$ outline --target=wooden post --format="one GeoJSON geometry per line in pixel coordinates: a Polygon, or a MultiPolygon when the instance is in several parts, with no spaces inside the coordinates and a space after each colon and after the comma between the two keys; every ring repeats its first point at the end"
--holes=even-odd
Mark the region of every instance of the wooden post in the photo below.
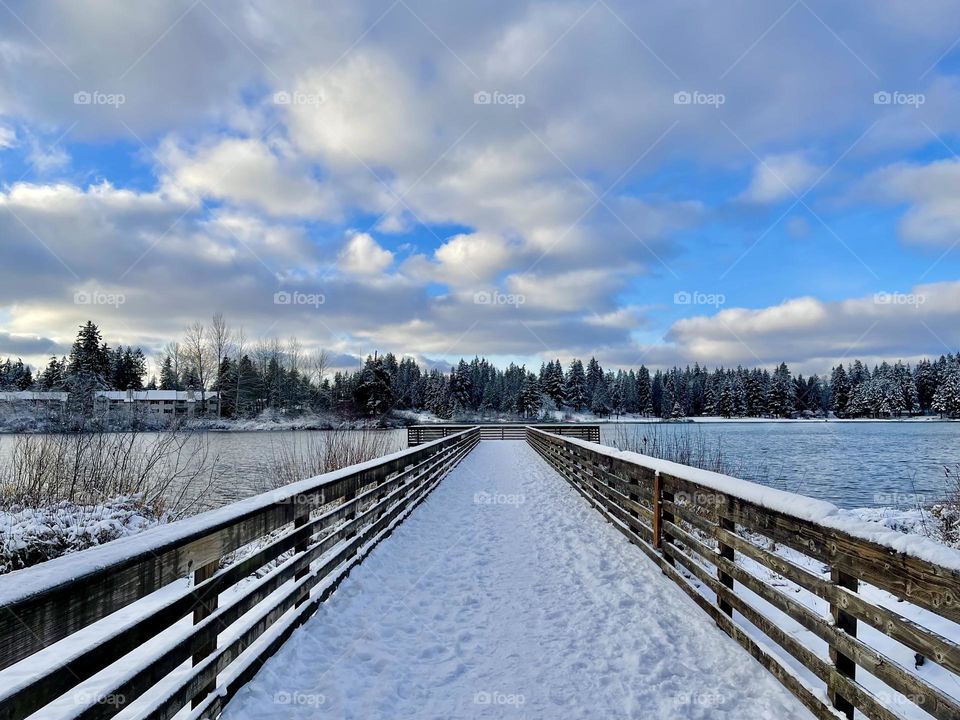
{"type": "MultiPolygon", "coordinates": [[[[303,526],[310,520],[309,504],[304,513],[296,517],[294,521],[294,530],[303,526]]],[[[299,554],[305,552],[309,546],[309,538],[306,538],[294,546],[294,553],[299,554]]],[[[309,565],[294,573],[294,583],[305,577],[309,572],[309,565]]],[[[296,601],[295,606],[298,607],[308,600],[309,592],[305,592],[296,601]]]]}
{"type": "MultiPolygon", "coordinates": [[[[668,533],[663,533],[663,522],[675,522],[675,517],[672,513],[661,508],[661,515],[662,519],[660,533],[661,531],[661,544],[673,544],[672,536],[668,533]]],[[[674,493],[663,490],[662,485],[662,480],[660,480],[661,496],[663,501],[674,502],[675,500],[674,493]]],[[[667,556],[663,558],[669,565],[675,565],[674,558],[667,556]]],[[[657,476],[659,479],[659,471],[657,471],[657,476]]]]}
{"type": "MultiPolygon", "coordinates": [[[[207,595],[195,591],[195,597],[198,603],[193,612],[193,624],[197,625],[212,614],[218,606],[218,596],[215,592],[207,595]]],[[[194,586],[199,585],[214,575],[219,567],[219,558],[197,569],[194,573],[194,586]]],[[[196,666],[217,649],[216,635],[210,641],[200,646],[192,657],[192,664],[196,666]]],[[[215,680],[202,689],[192,700],[192,708],[196,708],[208,694],[215,691],[216,685],[215,680]]]]}
{"type": "MultiPolygon", "coordinates": [[[[855,617],[836,605],[831,604],[830,609],[835,626],[853,637],[857,636],[857,621],[855,617]]],[[[829,652],[830,658],[839,674],[852,680],[855,678],[856,664],[854,660],[831,647],[829,652]]],[[[829,691],[829,696],[835,708],[852,720],[854,716],[854,706],[848,699],[842,696],[836,687],[830,686],[829,691]]],[[[856,592],[858,588],[858,581],[856,577],[832,568],[831,573],[831,580],[840,587],[856,592]]]]}
{"type": "MultiPolygon", "coordinates": [[[[733,547],[718,541],[718,549],[720,557],[727,559],[732,563],[735,556],[733,547]]],[[[733,577],[726,573],[718,569],[718,578],[720,583],[724,586],[732,590],[734,585],[733,577]]],[[[735,532],[735,526],[734,522],[724,517],[719,517],[719,527],[730,532],[735,532]]],[[[730,617],[733,613],[733,608],[728,602],[718,599],[720,610],[730,617]]]]}
{"type": "Polygon", "coordinates": [[[662,483],[659,471],[655,471],[654,476],[652,494],[652,523],[653,545],[655,549],[661,549],[662,545],[662,483]]]}

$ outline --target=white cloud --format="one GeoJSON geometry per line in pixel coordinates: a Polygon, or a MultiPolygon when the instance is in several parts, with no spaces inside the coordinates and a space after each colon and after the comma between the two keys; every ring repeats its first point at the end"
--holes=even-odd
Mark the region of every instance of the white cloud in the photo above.
{"type": "Polygon", "coordinates": [[[900,221],[899,230],[903,238],[912,243],[932,245],[953,245],[960,234],[960,204],[956,201],[960,194],[960,160],[954,158],[932,162],[925,165],[901,163],[889,166],[875,173],[864,181],[863,190],[867,193],[892,203],[909,203],[909,208],[900,221]]]}
{"type": "Polygon", "coordinates": [[[687,362],[696,360],[710,364],[737,364],[754,365],[788,361],[807,371],[823,372],[832,363],[854,359],[909,359],[922,355],[947,353],[960,346],[960,281],[933,283],[838,301],[825,301],[810,297],[789,299],[777,305],[758,309],[728,308],[709,316],[697,316],[676,321],[665,336],[669,345],[652,354],[668,362],[687,362]]]}
{"type": "Polygon", "coordinates": [[[7,126],[0,125],[0,150],[14,147],[17,143],[17,136],[15,130],[7,126]]]}
{"type": "Polygon", "coordinates": [[[365,276],[377,276],[383,273],[393,262],[393,253],[383,248],[368,233],[354,233],[338,256],[338,267],[348,273],[365,276]]]}
{"type": "Polygon", "coordinates": [[[206,146],[191,155],[168,141],[159,153],[165,168],[170,171],[164,179],[164,190],[172,195],[182,193],[226,200],[233,203],[251,205],[274,215],[285,216],[329,217],[335,213],[336,204],[328,188],[312,180],[304,169],[288,158],[282,157],[260,140],[230,138],[206,146]]]}
{"type": "Polygon", "coordinates": [[[773,203],[786,199],[802,196],[819,177],[824,170],[799,153],[778,155],[767,155],[757,164],[750,184],[741,196],[744,201],[760,204],[773,203]]]}

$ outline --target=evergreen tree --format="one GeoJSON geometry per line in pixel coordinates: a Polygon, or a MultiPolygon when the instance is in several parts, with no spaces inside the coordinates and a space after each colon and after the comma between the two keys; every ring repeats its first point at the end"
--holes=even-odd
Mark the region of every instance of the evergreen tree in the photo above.
{"type": "Polygon", "coordinates": [[[578,359],[574,359],[571,363],[566,379],[565,386],[565,403],[578,412],[587,404],[589,397],[587,394],[587,383],[582,362],[578,359]]]}
{"type": "Polygon", "coordinates": [[[846,372],[842,364],[833,368],[831,376],[831,410],[839,417],[845,417],[847,410],[847,406],[850,398],[851,386],[846,372]]]}

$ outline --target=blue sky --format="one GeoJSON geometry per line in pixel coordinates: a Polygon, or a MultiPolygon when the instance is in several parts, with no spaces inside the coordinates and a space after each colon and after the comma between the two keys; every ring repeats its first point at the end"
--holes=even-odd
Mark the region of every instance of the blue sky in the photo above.
{"type": "Polygon", "coordinates": [[[438,361],[479,354],[537,364],[545,358],[595,355],[608,365],[771,364],[783,360],[805,372],[821,372],[839,360],[912,360],[960,348],[960,126],[960,19],[947,2],[826,3],[742,0],[713,7],[686,1],[653,8],[614,0],[547,2],[285,2],[201,0],[144,7],[123,3],[11,2],[0,9],[0,241],[0,355],[21,355],[35,364],[68,346],[80,321],[95,319],[112,342],[139,344],[154,354],[192,323],[222,311],[251,347],[265,338],[298,336],[309,349],[323,347],[346,358],[384,349],[438,361]]]}

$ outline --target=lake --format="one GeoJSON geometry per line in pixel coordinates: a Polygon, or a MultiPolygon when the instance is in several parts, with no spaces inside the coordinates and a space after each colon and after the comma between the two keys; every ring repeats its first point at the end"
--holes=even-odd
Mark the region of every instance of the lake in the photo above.
{"type": "MultiPolygon", "coordinates": [[[[631,438],[658,435],[662,439],[680,439],[704,446],[710,456],[719,448],[735,475],[771,486],[825,500],[847,508],[896,506],[903,508],[937,501],[947,491],[943,466],[950,466],[955,472],[960,461],[960,422],[867,422],[731,423],[681,424],[602,424],[601,438],[604,444],[615,446],[631,445],[631,438]]],[[[216,507],[272,488],[270,468],[277,457],[322,445],[329,435],[323,431],[285,431],[281,432],[211,432],[206,435],[212,455],[218,456],[218,480],[207,502],[216,507]]],[[[406,430],[378,431],[378,448],[388,453],[406,447],[406,430]]],[[[0,463],[5,464],[15,436],[0,436],[0,463]]]]}
{"type": "Polygon", "coordinates": [[[948,488],[943,468],[948,465],[955,474],[960,464],[960,422],[811,422],[656,424],[653,429],[644,424],[602,426],[601,437],[604,444],[619,446],[624,435],[658,433],[662,435],[685,434],[696,443],[703,443],[711,453],[719,447],[737,476],[789,491],[829,501],[846,508],[895,506],[903,508],[935,502],[944,496],[948,488]]]}

